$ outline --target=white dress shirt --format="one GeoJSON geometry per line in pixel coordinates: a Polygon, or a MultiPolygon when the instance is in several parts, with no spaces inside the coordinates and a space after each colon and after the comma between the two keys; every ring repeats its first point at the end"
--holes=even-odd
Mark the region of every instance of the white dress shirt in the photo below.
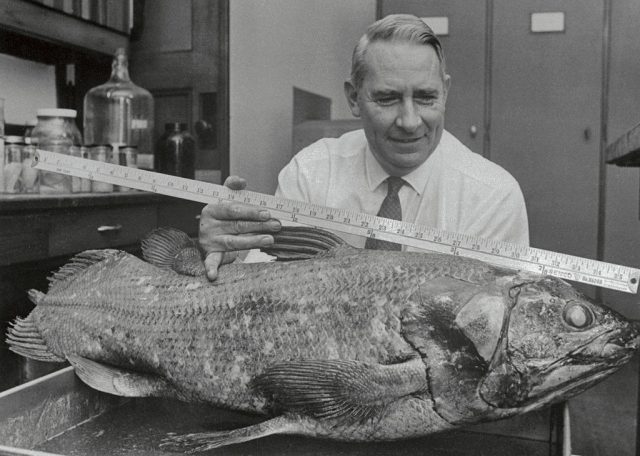
{"type": "MultiPolygon", "coordinates": [[[[470,150],[447,131],[443,131],[440,143],[428,159],[418,168],[402,177],[409,184],[403,186],[399,193],[404,221],[411,222],[448,231],[489,239],[529,245],[528,221],[524,199],[518,183],[506,170],[470,150]]],[[[336,138],[324,138],[301,150],[279,174],[277,196],[338,208],[348,209],[376,215],[387,191],[385,179],[389,176],[371,153],[363,130],[355,130],[336,138]]],[[[365,238],[359,236],[337,233],[353,246],[364,247],[365,238]]],[[[410,247],[405,250],[417,250],[410,247]]]]}

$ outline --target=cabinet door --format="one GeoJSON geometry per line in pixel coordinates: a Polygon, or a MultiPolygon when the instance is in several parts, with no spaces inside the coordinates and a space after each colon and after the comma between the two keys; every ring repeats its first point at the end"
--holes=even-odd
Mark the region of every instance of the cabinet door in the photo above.
{"type": "Polygon", "coordinates": [[[486,10],[485,1],[451,0],[383,0],[381,4],[381,16],[396,13],[408,13],[424,18],[429,24],[429,18],[439,18],[440,24],[444,22],[448,24],[448,34],[438,34],[445,52],[446,67],[452,81],[446,107],[446,115],[445,128],[476,153],[484,154],[483,143],[485,132],[484,108],[485,84],[485,62],[486,10]]]}
{"type": "Polygon", "coordinates": [[[493,40],[492,44],[491,129],[490,158],[511,172],[521,185],[527,205],[532,246],[590,258],[596,257],[600,152],[601,79],[602,75],[603,0],[530,0],[526,2],[515,2],[511,0],[494,0],[493,40]],[[561,31],[538,33],[531,32],[532,13],[557,12],[564,14],[564,26],[561,31]]]}
{"type": "MultiPolygon", "coordinates": [[[[228,172],[228,164],[227,61],[226,47],[228,42],[227,29],[228,5],[226,1],[193,0],[188,2],[176,2],[169,0],[158,0],[145,3],[144,20],[141,36],[131,44],[131,78],[136,83],[152,92],[155,103],[155,141],[163,134],[165,123],[184,122],[197,141],[196,169],[201,170],[221,170],[224,177],[228,172]]],[[[220,180],[219,174],[211,173],[203,177],[209,180],[220,180]]]]}

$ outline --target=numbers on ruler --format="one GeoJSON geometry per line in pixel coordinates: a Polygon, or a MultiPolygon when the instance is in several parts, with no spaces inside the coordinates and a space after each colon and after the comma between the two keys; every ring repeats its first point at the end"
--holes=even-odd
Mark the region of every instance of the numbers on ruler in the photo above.
{"type": "Polygon", "coordinates": [[[259,205],[263,207],[267,206],[267,202],[264,200],[260,200],[259,205]]]}
{"type": "Polygon", "coordinates": [[[364,228],[368,228],[369,224],[369,222],[365,221],[361,221],[360,224],[360,226],[364,228]]]}

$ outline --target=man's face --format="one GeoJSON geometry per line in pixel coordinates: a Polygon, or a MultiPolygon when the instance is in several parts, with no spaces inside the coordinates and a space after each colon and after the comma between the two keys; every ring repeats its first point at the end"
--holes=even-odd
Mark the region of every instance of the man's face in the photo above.
{"type": "Polygon", "coordinates": [[[408,43],[374,42],[369,47],[365,56],[365,76],[361,86],[357,91],[349,81],[345,85],[345,91],[353,115],[362,118],[365,133],[372,152],[382,166],[390,175],[404,176],[422,164],[435,149],[440,140],[444,125],[445,104],[450,80],[448,74],[443,81],[439,59],[435,50],[430,46],[408,43]]]}

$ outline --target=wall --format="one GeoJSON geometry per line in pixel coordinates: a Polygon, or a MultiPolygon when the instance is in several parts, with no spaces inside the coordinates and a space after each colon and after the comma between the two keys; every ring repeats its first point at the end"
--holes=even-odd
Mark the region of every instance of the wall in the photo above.
{"type": "MultiPolygon", "coordinates": [[[[640,42],[637,38],[637,26],[640,19],[640,3],[636,0],[614,0],[612,4],[611,50],[608,115],[608,143],[610,144],[632,127],[640,123],[640,58],[640,42]]],[[[640,268],[640,240],[637,235],[640,229],[639,172],[637,167],[629,168],[607,165],[606,171],[605,239],[604,250],[605,261],[640,268]]],[[[606,301],[627,316],[640,320],[640,295],[606,291],[603,295],[606,301]]]]}
{"type": "Polygon", "coordinates": [[[53,65],[47,65],[18,58],[0,53],[0,97],[5,99],[4,108],[5,122],[18,125],[23,125],[30,120],[35,120],[37,109],[47,107],[57,107],[55,80],[55,70],[53,65]]]}
{"type": "Polygon", "coordinates": [[[332,98],[332,118],[352,118],[343,95],[343,82],[349,73],[352,48],[368,26],[375,20],[376,0],[322,0],[244,0],[230,2],[230,173],[247,178],[251,190],[269,193],[275,192],[278,172],[288,162],[291,152],[293,86],[332,98]]]}

